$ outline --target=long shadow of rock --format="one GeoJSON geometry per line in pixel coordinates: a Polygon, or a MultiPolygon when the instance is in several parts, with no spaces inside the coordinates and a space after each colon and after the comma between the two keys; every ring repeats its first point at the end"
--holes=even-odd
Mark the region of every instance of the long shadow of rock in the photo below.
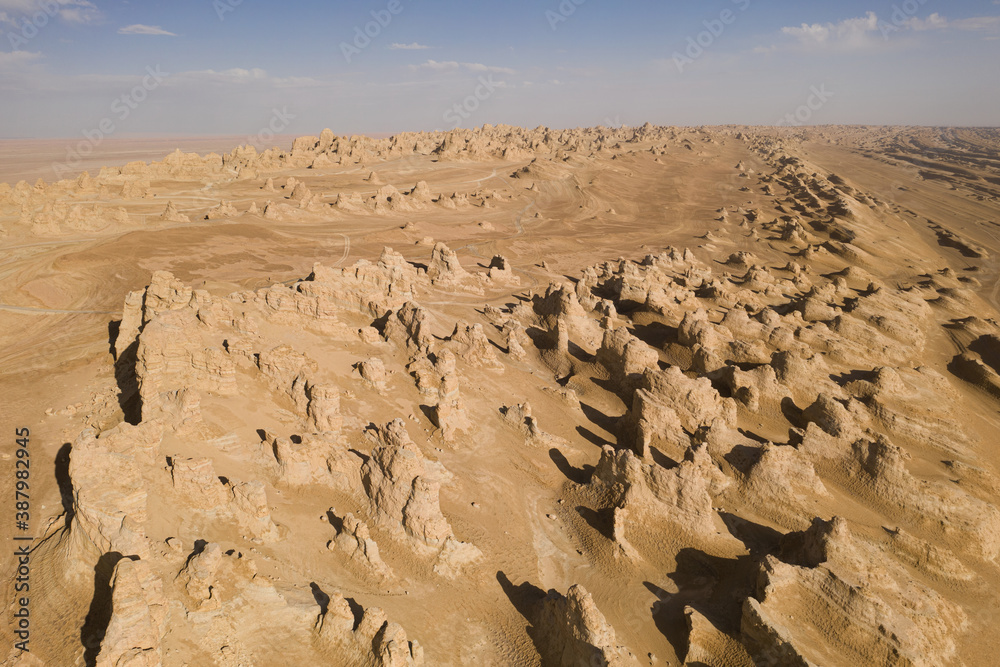
{"type": "Polygon", "coordinates": [[[780,404],[781,410],[784,416],[794,427],[801,428],[805,428],[806,424],[806,420],[803,416],[803,410],[799,408],[790,397],[784,397],[780,404]]]}
{"type": "Polygon", "coordinates": [[[546,592],[528,582],[515,586],[502,571],[498,571],[496,577],[505,594],[515,608],[524,618],[528,624],[526,631],[540,655],[545,655],[544,638],[540,636],[537,627],[541,609],[542,601],[546,596],[546,592]]]}
{"type": "Polygon", "coordinates": [[[606,445],[615,445],[615,443],[611,442],[588,429],[577,425],[576,430],[579,435],[596,446],[602,448],[606,445]]]}
{"type": "Polygon", "coordinates": [[[984,363],[992,367],[994,371],[1000,373],[1000,344],[995,337],[984,336],[972,343],[969,347],[969,349],[979,354],[984,363]]]}
{"type": "Polygon", "coordinates": [[[712,556],[696,549],[687,548],[678,553],[676,571],[668,576],[676,585],[677,593],[670,593],[649,582],[644,582],[645,586],[660,599],[651,608],[655,625],[673,646],[678,656],[685,656],[688,651],[688,630],[684,610],[689,605],[704,616],[719,630],[734,637],[739,637],[743,601],[754,592],[758,573],[758,559],[750,555],[732,559],[712,556]]]}
{"type": "Polygon", "coordinates": [[[550,457],[560,471],[571,481],[577,484],[585,484],[589,482],[592,476],[594,470],[593,466],[586,465],[581,469],[574,468],[558,448],[550,448],[549,453],[550,457]]]}
{"type": "Polygon", "coordinates": [[[614,542],[614,508],[608,508],[601,510],[594,510],[582,505],[575,508],[578,514],[594,529],[610,541],[614,542]]]}
{"type": "Polygon", "coordinates": [[[675,327],[671,327],[659,322],[654,321],[647,324],[639,325],[633,325],[630,330],[632,334],[644,342],[658,350],[662,349],[668,344],[677,342],[678,329],[675,327]]]}
{"type": "Polygon", "coordinates": [[[621,418],[609,416],[591,406],[581,402],[580,406],[586,418],[591,422],[609,433],[614,434],[618,434],[618,423],[621,418]]]}
{"type": "MultiPolygon", "coordinates": [[[[118,400],[126,422],[133,425],[141,423],[141,400],[139,396],[135,370],[137,358],[138,340],[131,343],[114,361],[115,377],[119,389],[118,400]]],[[[110,323],[108,328],[110,350],[114,351],[119,332],[121,321],[110,323]]]]}
{"type": "Polygon", "coordinates": [[[70,443],[64,443],[57,453],[54,463],[54,474],[60,493],[61,501],[65,515],[66,525],[68,527],[74,515],[73,504],[73,487],[69,472],[70,456],[72,447],[70,443]]]}
{"type": "Polygon", "coordinates": [[[95,566],[94,571],[94,592],[89,610],[80,633],[81,641],[85,649],[84,656],[84,661],[87,667],[94,667],[113,612],[112,593],[110,582],[116,565],[125,556],[116,552],[110,552],[103,555],[95,566]]]}
{"type": "Polygon", "coordinates": [[[323,591],[317,583],[311,581],[310,588],[314,598],[320,608],[320,615],[325,615],[328,609],[328,608],[331,597],[323,591]]]}
{"type": "Polygon", "coordinates": [[[761,560],[768,554],[775,553],[779,548],[784,534],[770,527],[758,524],[727,512],[719,512],[720,516],[731,534],[745,544],[751,555],[761,560]]]}

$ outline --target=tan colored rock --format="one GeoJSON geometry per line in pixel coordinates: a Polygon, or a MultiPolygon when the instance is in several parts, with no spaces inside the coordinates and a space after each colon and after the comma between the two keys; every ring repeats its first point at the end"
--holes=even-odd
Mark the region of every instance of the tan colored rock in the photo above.
{"type": "Polygon", "coordinates": [[[211,459],[205,458],[193,459],[175,458],[171,460],[170,470],[173,486],[182,502],[189,503],[198,509],[211,510],[219,508],[226,504],[228,500],[226,490],[216,473],[211,459]]]}
{"type": "Polygon", "coordinates": [[[602,490],[614,510],[613,530],[615,540],[627,556],[635,559],[638,555],[628,534],[641,534],[645,528],[645,521],[652,517],[660,521],[667,521],[688,534],[715,540],[717,533],[713,498],[723,492],[731,482],[712,461],[704,446],[690,448],[683,461],[675,468],[667,470],[656,464],[646,464],[630,450],[615,451],[611,446],[604,446],[600,460],[594,471],[591,487],[602,490]]]}
{"type": "Polygon", "coordinates": [[[721,631],[706,617],[691,606],[685,606],[684,613],[688,628],[688,646],[684,661],[684,665],[709,665],[720,661],[735,667],[754,667],[754,663],[744,647],[737,639],[721,631]]]}
{"type": "Polygon", "coordinates": [[[446,244],[439,242],[434,246],[427,270],[427,275],[435,285],[447,286],[454,285],[467,279],[471,276],[461,265],[456,253],[448,248],[446,244]]]}
{"type": "Polygon", "coordinates": [[[743,605],[742,638],[755,662],[775,664],[870,664],[884,662],[918,665],[940,664],[948,661],[955,651],[954,634],[967,623],[963,611],[885,561],[885,556],[854,539],[842,518],[828,522],[817,519],[807,532],[787,535],[781,555],[788,563],[769,555],[762,566],[756,596],[747,599],[743,605]],[[823,631],[824,626],[841,628],[835,633],[823,631]],[[801,618],[817,620],[802,624],[801,618]]]}
{"type": "Polygon", "coordinates": [[[619,645],[615,632],[595,604],[592,597],[580,584],[570,586],[566,596],[552,590],[542,602],[537,629],[543,643],[541,649],[544,664],[562,667],[575,667],[579,665],[603,665],[614,666],[637,665],[639,661],[624,647],[619,645]]]}
{"type": "Polygon", "coordinates": [[[371,536],[367,525],[348,513],[343,517],[342,526],[338,531],[336,538],[330,544],[330,550],[335,549],[345,554],[352,560],[359,564],[367,571],[381,579],[388,579],[393,577],[392,572],[381,558],[377,544],[371,536]]]}
{"type": "Polygon", "coordinates": [[[491,261],[488,271],[488,276],[491,281],[497,284],[515,286],[520,285],[520,278],[515,275],[507,259],[503,256],[497,255],[491,261]]]}
{"type": "Polygon", "coordinates": [[[830,498],[830,494],[807,457],[793,447],[769,444],[764,445],[757,459],[748,470],[745,492],[754,504],[763,514],[773,517],[784,525],[799,527],[803,516],[810,513],[816,501],[830,498]]]}
{"type": "Polygon", "coordinates": [[[659,356],[655,350],[639,339],[631,335],[626,328],[605,331],[603,341],[597,353],[597,362],[607,369],[613,382],[617,383],[625,392],[638,385],[646,371],[658,369],[659,356]]]}
{"type": "Polygon", "coordinates": [[[359,363],[357,367],[361,377],[368,385],[380,393],[385,393],[387,386],[387,374],[384,362],[379,358],[372,358],[359,363]]]}
{"type": "Polygon", "coordinates": [[[486,335],[482,325],[477,323],[472,325],[459,321],[449,340],[453,344],[456,355],[472,366],[478,368],[482,367],[502,372],[505,368],[497,356],[493,345],[486,335]]]}
{"type": "Polygon", "coordinates": [[[451,372],[442,377],[438,390],[438,400],[433,409],[435,421],[445,441],[454,441],[459,431],[469,432],[473,428],[462,400],[457,372],[451,372]]]}
{"type": "Polygon", "coordinates": [[[381,524],[392,530],[404,529],[405,533],[419,542],[432,546],[443,544],[444,540],[451,535],[451,528],[441,512],[439,504],[439,482],[429,479],[426,474],[423,455],[409,437],[402,420],[394,420],[378,431],[378,443],[372,451],[371,458],[362,466],[362,477],[366,493],[369,497],[372,513],[381,524]]]}
{"type": "Polygon", "coordinates": [[[168,609],[167,601],[164,597],[162,582],[145,562],[132,560],[126,557],[117,562],[111,582],[111,599],[112,613],[95,664],[99,667],[153,667],[161,664],[162,657],[161,643],[165,634],[168,609]]]}
{"type": "Polygon", "coordinates": [[[325,612],[319,618],[316,624],[317,634],[320,641],[340,652],[341,657],[351,664],[369,664],[378,667],[419,667],[424,664],[423,648],[415,641],[409,641],[403,628],[395,623],[390,623],[382,610],[375,607],[364,609],[362,619],[355,630],[355,618],[350,605],[340,593],[331,596],[325,612]]]}
{"type": "Polygon", "coordinates": [[[161,214],[160,219],[165,222],[182,223],[190,223],[190,217],[179,212],[173,202],[169,201],[163,214],[161,214]]]}
{"type": "Polygon", "coordinates": [[[231,497],[230,508],[234,515],[243,527],[250,532],[253,536],[266,542],[272,542],[278,540],[280,536],[276,526],[271,519],[270,510],[264,485],[261,481],[243,483],[229,483],[231,497]]]}
{"type": "Polygon", "coordinates": [[[231,202],[222,201],[217,207],[212,209],[206,214],[205,219],[210,220],[223,219],[237,217],[239,213],[231,202]]]}
{"type": "Polygon", "coordinates": [[[412,302],[408,302],[388,319],[384,333],[386,339],[411,349],[428,352],[433,344],[433,338],[429,327],[430,314],[424,309],[412,302]]]}
{"type": "Polygon", "coordinates": [[[343,425],[343,418],[340,411],[340,390],[336,387],[320,385],[315,385],[308,383],[306,389],[308,404],[307,413],[310,425],[319,433],[335,436],[339,434],[343,425]]]}
{"type": "Polygon", "coordinates": [[[433,567],[435,573],[449,579],[456,580],[465,576],[467,570],[483,559],[483,554],[478,548],[471,544],[461,542],[453,537],[448,537],[433,567]]]}
{"type": "Polygon", "coordinates": [[[736,402],[733,398],[722,398],[707,378],[690,379],[676,367],[671,367],[666,370],[645,370],[640,385],[633,394],[632,408],[625,422],[626,433],[631,433],[634,451],[643,457],[648,456],[649,446],[657,445],[668,451],[684,451],[690,441],[686,434],[697,432],[699,428],[710,426],[717,418],[730,427],[735,427],[737,415],[736,402]]]}
{"type": "Polygon", "coordinates": [[[199,604],[198,610],[205,610],[207,606],[219,607],[218,593],[214,589],[216,576],[223,559],[223,549],[218,543],[209,543],[200,551],[189,558],[185,566],[177,576],[177,583],[184,588],[187,595],[199,604]],[[211,599],[215,605],[208,604],[211,599]]]}
{"type": "Polygon", "coordinates": [[[153,465],[163,429],[155,424],[132,426],[125,424],[103,434],[98,438],[92,429],[84,430],[74,443],[70,455],[69,473],[73,486],[73,514],[70,529],[76,556],[96,558],[106,553],[112,552],[143,557],[148,555],[148,541],[145,535],[144,525],[148,518],[147,485],[142,472],[153,465]]]}

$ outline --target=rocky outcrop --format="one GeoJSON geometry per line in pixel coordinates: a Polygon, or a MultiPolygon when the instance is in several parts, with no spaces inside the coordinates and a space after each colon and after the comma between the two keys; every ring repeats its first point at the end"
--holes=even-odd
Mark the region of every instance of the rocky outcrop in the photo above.
{"type": "Polygon", "coordinates": [[[384,393],[386,390],[388,378],[384,362],[379,358],[372,358],[357,364],[357,369],[361,377],[368,386],[380,393],[384,393]]]}
{"type": "Polygon", "coordinates": [[[457,371],[442,376],[438,389],[438,398],[437,403],[433,408],[434,420],[439,429],[444,440],[450,442],[455,440],[459,431],[471,431],[473,427],[465,408],[461,395],[457,371]]]}
{"type": "Polygon", "coordinates": [[[427,267],[426,274],[431,280],[432,284],[444,287],[457,286],[471,278],[470,274],[462,267],[456,253],[448,248],[446,244],[438,241],[433,249],[430,261],[427,267]]]}
{"type": "Polygon", "coordinates": [[[69,474],[73,487],[73,510],[70,530],[76,558],[95,559],[108,552],[145,557],[149,548],[144,526],[148,518],[147,499],[147,483],[142,472],[154,466],[163,429],[154,423],[140,426],[122,425],[99,436],[91,429],[85,430],[75,441],[70,453],[69,474]]]}
{"type": "Polygon", "coordinates": [[[504,256],[497,255],[492,259],[487,271],[490,281],[499,285],[515,286],[520,285],[520,278],[515,275],[508,260],[504,256]]]}
{"type": "Polygon", "coordinates": [[[423,648],[415,641],[409,641],[406,633],[400,625],[388,621],[385,612],[373,606],[363,610],[360,619],[356,619],[349,602],[339,593],[331,596],[325,610],[316,621],[316,636],[329,649],[337,652],[344,661],[354,664],[370,664],[379,667],[419,667],[424,664],[423,648]]]}
{"type": "Polygon", "coordinates": [[[721,397],[708,378],[690,379],[678,367],[671,367],[666,370],[646,370],[638,387],[634,392],[631,410],[627,418],[624,432],[636,453],[643,457],[648,456],[649,447],[655,445],[668,452],[683,452],[689,441],[689,435],[704,427],[709,426],[717,419],[731,427],[737,424],[737,408],[735,399],[721,397]]]}
{"type": "Polygon", "coordinates": [[[625,647],[619,645],[614,631],[596,605],[592,596],[579,584],[570,587],[565,596],[552,590],[542,602],[537,629],[542,643],[540,649],[544,663],[561,667],[575,667],[579,665],[604,665],[620,667],[639,663],[625,647]]]}
{"type": "Polygon", "coordinates": [[[875,550],[856,542],[842,518],[827,522],[817,519],[807,532],[787,536],[781,559],[769,555],[762,565],[755,597],[748,598],[743,606],[742,638],[756,664],[890,664],[932,665],[947,662],[955,653],[954,634],[967,623],[963,611],[929,589],[912,581],[906,574],[887,566],[875,550]]]}
{"type": "Polygon", "coordinates": [[[427,473],[424,456],[410,438],[402,421],[397,419],[377,431],[377,443],[362,470],[362,477],[365,491],[370,501],[371,512],[380,524],[393,531],[401,531],[419,543],[429,546],[440,546],[451,534],[451,527],[441,513],[439,502],[440,483],[427,473]]]}
{"type": "Polygon", "coordinates": [[[189,459],[173,457],[170,461],[170,469],[173,488],[184,502],[196,508],[207,511],[215,510],[224,506],[228,501],[226,490],[215,471],[212,460],[207,458],[189,459]]]}
{"type": "Polygon", "coordinates": [[[220,606],[218,595],[213,589],[216,577],[223,559],[223,549],[218,543],[209,543],[203,547],[201,551],[191,555],[184,567],[177,576],[176,583],[183,588],[186,594],[194,603],[195,609],[202,611],[220,606]]]}
{"type": "Polygon", "coordinates": [[[412,350],[426,353],[432,348],[433,338],[429,327],[430,314],[424,309],[412,302],[407,302],[394,314],[390,314],[389,319],[385,326],[384,336],[387,340],[412,350]]]}
{"type": "Polygon", "coordinates": [[[118,667],[126,665],[141,667],[160,665],[162,661],[161,643],[165,633],[168,608],[163,592],[162,582],[145,562],[122,557],[115,567],[111,583],[111,598],[112,614],[95,664],[99,667],[118,667]]]}
{"type": "Polygon", "coordinates": [[[178,223],[190,223],[190,217],[179,212],[171,200],[167,205],[163,215],[162,213],[159,219],[165,222],[178,223]]]}
{"type": "Polygon", "coordinates": [[[381,558],[377,544],[371,536],[367,525],[348,513],[343,518],[336,537],[328,545],[331,551],[335,550],[346,555],[350,559],[359,565],[368,573],[380,579],[388,579],[393,577],[392,572],[381,558]]]}
{"type": "Polygon", "coordinates": [[[343,418],[340,411],[340,391],[337,387],[311,384],[307,383],[305,392],[308,403],[307,408],[307,414],[310,426],[318,433],[322,433],[328,437],[335,437],[340,434],[343,424],[343,418]]]}
{"type": "Polygon", "coordinates": [[[497,356],[493,345],[486,335],[482,325],[477,323],[472,325],[462,322],[458,322],[449,340],[456,355],[474,368],[486,368],[501,372],[505,369],[497,356]]]}
{"type": "Polygon", "coordinates": [[[714,541],[718,535],[713,499],[729,487],[730,481],[713,462],[704,446],[694,446],[689,449],[684,459],[677,467],[667,470],[656,464],[646,464],[630,450],[615,450],[610,446],[604,446],[600,461],[596,466],[590,486],[601,493],[613,511],[613,538],[624,554],[632,558],[640,557],[628,535],[645,535],[645,530],[633,531],[651,520],[666,521],[679,532],[714,541]]]}
{"type": "Polygon", "coordinates": [[[597,353],[597,362],[607,369],[612,381],[618,385],[624,393],[628,394],[641,383],[642,377],[648,370],[658,370],[659,356],[655,350],[642,341],[630,334],[626,328],[606,331],[600,348],[597,353]]]}

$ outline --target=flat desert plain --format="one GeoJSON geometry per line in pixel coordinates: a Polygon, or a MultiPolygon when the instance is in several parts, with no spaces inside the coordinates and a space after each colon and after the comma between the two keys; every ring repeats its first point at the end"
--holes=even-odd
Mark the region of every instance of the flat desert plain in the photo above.
{"type": "Polygon", "coordinates": [[[264,151],[245,146],[208,154],[176,152],[116,163],[65,179],[0,183],[0,404],[3,408],[1,537],[30,556],[3,558],[3,665],[48,665],[991,665],[1000,650],[1000,449],[1000,131],[983,129],[852,127],[645,127],[570,129],[495,127],[376,139],[325,132],[264,151]]]}

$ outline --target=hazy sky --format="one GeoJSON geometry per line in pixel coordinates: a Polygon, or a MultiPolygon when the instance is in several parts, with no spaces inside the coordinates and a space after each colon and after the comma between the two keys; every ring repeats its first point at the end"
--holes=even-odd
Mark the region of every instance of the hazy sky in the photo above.
{"type": "Polygon", "coordinates": [[[276,2],[265,0],[0,0],[0,137],[76,137],[102,131],[113,135],[317,133],[326,126],[341,134],[444,129],[493,123],[561,127],[651,123],[666,125],[824,123],[1000,125],[1000,0],[849,0],[837,2],[726,0],[699,2],[596,0],[409,0],[276,2]]]}

